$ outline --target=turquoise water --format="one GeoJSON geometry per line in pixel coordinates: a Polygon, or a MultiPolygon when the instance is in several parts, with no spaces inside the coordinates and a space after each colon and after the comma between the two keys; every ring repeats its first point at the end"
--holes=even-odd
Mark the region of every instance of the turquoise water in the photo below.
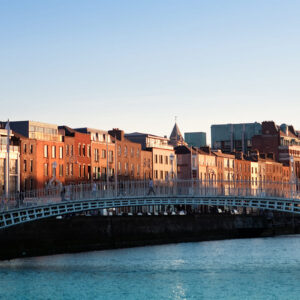
{"type": "Polygon", "coordinates": [[[21,259],[0,262],[0,299],[134,299],[300,299],[300,235],[268,238],[232,240],[176,244],[125,249],[50,256],[21,259]]]}

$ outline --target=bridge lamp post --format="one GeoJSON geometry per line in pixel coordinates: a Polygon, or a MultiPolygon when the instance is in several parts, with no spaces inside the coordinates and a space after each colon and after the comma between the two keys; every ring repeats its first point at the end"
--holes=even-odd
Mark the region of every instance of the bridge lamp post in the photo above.
{"type": "MultiPolygon", "coordinates": [[[[174,169],[173,164],[175,156],[172,152],[169,157],[170,158],[171,166],[171,173],[172,181],[174,182],[174,169]]],[[[172,188],[173,190],[174,186],[173,188],[174,183],[173,183],[172,188]]],[[[175,193],[177,194],[177,192],[175,188],[175,193]]]]}
{"type": "Polygon", "coordinates": [[[116,132],[115,135],[115,179],[114,177],[115,181],[115,196],[117,196],[118,192],[118,177],[117,179],[118,175],[117,162],[117,141],[116,132]]]}
{"type": "Polygon", "coordinates": [[[292,155],[290,158],[291,171],[291,175],[290,178],[291,178],[290,182],[291,186],[291,196],[293,199],[294,194],[294,190],[295,186],[294,188],[295,180],[295,174],[294,163],[294,159],[292,155]]]}

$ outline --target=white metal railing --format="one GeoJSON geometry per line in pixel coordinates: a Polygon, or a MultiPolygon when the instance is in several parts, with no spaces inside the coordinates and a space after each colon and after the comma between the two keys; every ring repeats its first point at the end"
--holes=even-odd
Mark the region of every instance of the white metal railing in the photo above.
{"type": "Polygon", "coordinates": [[[196,197],[207,196],[248,197],[265,198],[270,197],[292,199],[300,199],[300,187],[299,183],[265,182],[255,184],[250,181],[230,181],[172,180],[170,181],[155,181],[152,189],[149,181],[128,181],[118,182],[117,185],[113,182],[97,182],[84,184],[70,185],[45,189],[27,191],[25,192],[10,194],[9,197],[3,196],[0,197],[0,212],[9,211],[16,208],[36,207],[47,204],[81,200],[114,198],[115,199],[127,197],[139,197],[184,196],[192,196],[196,197]]]}

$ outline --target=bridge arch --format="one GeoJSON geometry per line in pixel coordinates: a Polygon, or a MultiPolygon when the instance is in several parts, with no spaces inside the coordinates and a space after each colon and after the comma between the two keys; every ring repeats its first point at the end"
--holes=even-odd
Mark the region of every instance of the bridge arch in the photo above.
{"type": "Polygon", "coordinates": [[[95,196],[84,199],[46,204],[41,204],[29,207],[17,208],[0,213],[0,229],[2,229],[20,224],[36,221],[42,219],[65,215],[75,213],[79,213],[87,211],[115,208],[166,205],[187,205],[196,206],[201,205],[218,207],[243,208],[252,208],[276,211],[291,213],[300,214],[300,201],[295,199],[291,199],[275,197],[234,196],[214,195],[149,195],[139,196],[116,197],[104,198],[95,196]]]}

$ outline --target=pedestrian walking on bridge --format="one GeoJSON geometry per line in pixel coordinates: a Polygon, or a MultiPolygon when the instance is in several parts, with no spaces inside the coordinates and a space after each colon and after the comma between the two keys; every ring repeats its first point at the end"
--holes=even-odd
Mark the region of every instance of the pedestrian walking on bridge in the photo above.
{"type": "Polygon", "coordinates": [[[152,179],[150,177],[149,184],[149,189],[147,195],[150,195],[152,193],[155,195],[156,194],[154,190],[154,184],[152,179]]]}

